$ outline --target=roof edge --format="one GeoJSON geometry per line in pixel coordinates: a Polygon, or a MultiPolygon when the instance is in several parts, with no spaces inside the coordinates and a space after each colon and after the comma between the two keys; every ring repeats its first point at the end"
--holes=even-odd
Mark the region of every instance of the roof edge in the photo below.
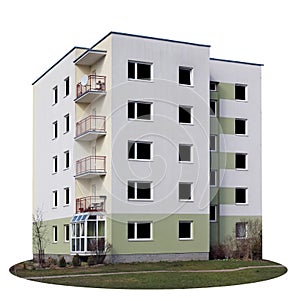
{"type": "Polygon", "coordinates": [[[261,67],[265,65],[264,64],[256,63],[246,62],[240,61],[230,60],[222,59],[214,58],[210,58],[210,60],[215,61],[226,62],[231,63],[244,64],[248,65],[257,66],[261,67]]]}
{"type": "Polygon", "coordinates": [[[54,64],[48,69],[39,77],[31,84],[34,85],[36,83],[42,78],[51,70],[57,65],[72,52],[76,49],[80,49],[87,50],[89,49],[85,47],[75,46],[70,50],[54,64]]]}

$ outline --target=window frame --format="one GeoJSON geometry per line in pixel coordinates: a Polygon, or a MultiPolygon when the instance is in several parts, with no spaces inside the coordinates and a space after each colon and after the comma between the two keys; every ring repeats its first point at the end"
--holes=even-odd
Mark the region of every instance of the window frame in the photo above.
{"type": "Polygon", "coordinates": [[[248,153],[235,153],[235,169],[238,170],[242,171],[247,170],[248,170],[248,153]],[[237,155],[243,155],[245,158],[245,168],[237,167],[237,155]]]}
{"type": "Polygon", "coordinates": [[[235,227],[235,236],[237,240],[241,240],[249,238],[248,237],[248,223],[246,222],[236,222],[235,227]],[[238,232],[237,229],[238,225],[244,225],[245,229],[245,236],[243,237],[237,236],[238,232]]]}
{"type": "Polygon", "coordinates": [[[178,198],[179,202],[194,202],[194,187],[193,182],[179,182],[178,185],[178,198]],[[180,198],[180,186],[182,185],[190,185],[190,199],[186,199],[180,198]]]}
{"type": "Polygon", "coordinates": [[[70,78],[69,76],[65,78],[64,81],[64,89],[65,93],[64,97],[66,97],[70,95],[70,78]]]}
{"type": "Polygon", "coordinates": [[[178,83],[180,86],[193,87],[194,87],[194,68],[192,67],[184,66],[180,65],[179,67],[178,65],[178,83]],[[191,73],[189,74],[190,76],[190,84],[188,84],[180,83],[180,71],[183,70],[187,70],[191,73]]]}
{"type": "Polygon", "coordinates": [[[194,222],[190,220],[179,220],[178,223],[178,240],[183,241],[189,241],[194,239],[194,222]],[[189,238],[185,237],[180,237],[180,224],[187,224],[189,223],[190,225],[190,236],[189,238]]]}
{"type": "Polygon", "coordinates": [[[219,186],[216,184],[218,184],[218,180],[217,176],[218,170],[210,170],[210,176],[209,181],[210,187],[215,187],[219,186]],[[216,183],[212,184],[211,182],[211,178],[213,172],[214,176],[214,182],[216,183]]]}
{"type": "Polygon", "coordinates": [[[213,134],[210,134],[210,151],[212,152],[216,152],[217,150],[217,135],[213,134]],[[214,140],[214,146],[215,146],[213,150],[211,147],[211,140],[213,136],[214,140]]]}
{"type": "Polygon", "coordinates": [[[248,205],[248,187],[235,187],[235,205],[241,206],[246,205],[248,205]],[[237,202],[237,189],[241,189],[245,190],[245,202],[237,202]]]}
{"type": "Polygon", "coordinates": [[[179,105],[178,108],[178,123],[181,125],[191,125],[195,124],[192,122],[194,122],[193,117],[193,108],[195,107],[188,105],[179,105]],[[181,108],[185,110],[186,108],[189,109],[190,109],[190,123],[182,122],[180,122],[180,108],[181,108]]]}
{"type": "Polygon", "coordinates": [[[153,182],[151,181],[128,181],[127,184],[127,199],[128,201],[137,202],[141,201],[142,202],[152,202],[153,200],[153,182]],[[139,183],[144,184],[150,184],[150,197],[149,199],[141,198],[137,198],[137,187],[139,183]],[[129,198],[128,192],[129,188],[129,187],[133,187],[134,191],[134,198],[129,198]],[[129,185],[129,183],[134,183],[134,185],[132,186],[129,185]]]}
{"type": "Polygon", "coordinates": [[[127,116],[128,120],[133,121],[147,121],[145,122],[153,121],[153,102],[148,101],[130,100],[129,99],[127,106],[127,116]],[[137,114],[138,108],[137,109],[138,104],[146,104],[150,105],[150,118],[148,119],[144,119],[138,118],[137,114]],[[129,117],[129,103],[134,103],[134,118],[129,117]]]}
{"type": "Polygon", "coordinates": [[[153,239],[153,221],[128,221],[127,224],[127,239],[129,242],[132,241],[152,241],[153,239]],[[138,225],[140,224],[149,224],[150,226],[150,238],[138,238],[138,225]],[[128,230],[129,224],[133,224],[134,226],[134,238],[129,238],[129,232],[128,230]]]}
{"type": "Polygon", "coordinates": [[[64,187],[64,206],[69,206],[70,204],[70,187],[64,187]]]}
{"type": "Polygon", "coordinates": [[[54,88],[53,86],[53,101],[52,105],[56,105],[58,102],[58,88],[57,84],[54,88]]]}
{"type": "Polygon", "coordinates": [[[212,92],[217,92],[217,83],[213,81],[210,81],[210,86],[209,90],[212,92]],[[214,85],[214,89],[211,89],[211,85],[214,85]]]}
{"type": "Polygon", "coordinates": [[[58,137],[58,122],[57,120],[53,122],[52,125],[52,140],[56,140],[58,137]]]}
{"type": "Polygon", "coordinates": [[[52,193],[52,208],[57,208],[58,206],[58,190],[53,190],[52,193]]]}
{"type": "Polygon", "coordinates": [[[64,116],[64,123],[65,127],[64,130],[64,134],[68,133],[70,130],[70,115],[69,113],[65,115],[64,116]]]}
{"type": "Polygon", "coordinates": [[[70,167],[70,152],[71,151],[67,150],[65,151],[64,152],[64,170],[68,170],[70,167]]]}
{"type": "Polygon", "coordinates": [[[52,157],[52,174],[56,174],[58,171],[58,156],[56,155],[52,157]]]}
{"type": "Polygon", "coordinates": [[[193,145],[191,144],[180,143],[178,146],[178,162],[181,163],[193,163],[193,145]],[[180,159],[180,148],[181,146],[185,147],[189,147],[190,151],[190,159],[189,161],[181,160],[180,159]]]}
{"type": "Polygon", "coordinates": [[[240,84],[236,83],[235,86],[235,101],[240,102],[248,102],[248,85],[246,84],[240,84]],[[244,101],[243,99],[236,98],[236,87],[244,87],[245,89],[245,97],[244,101]]]}
{"type": "Polygon", "coordinates": [[[210,205],[210,222],[214,222],[213,223],[218,221],[218,213],[217,209],[218,211],[218,206],[216,205],[210,205]],[[211,209],[213,206],[215,211],[214,214],[214,219],[211,219],[211,209]]]}
{"type": "Polygon", "coordinates": [[[131,161],[153,161],[153,142],[151,141],[137,141],[129,140],[127,144],[128,148],[128,160],[131,161]],[[143,159],[138,158],[137,151],[137,144],[146,144],[150,145],[150,157],[149,159],[141,158],[143,159]],[[132,143],[134,146],[134,157],[136,158],[129,158],[129,153],[130,149],[129,147],[129,143],[132,143]]]}
{"type": "Polygon", "coordinates": [[[52,228],[52,243],[58,243],[58,227],[57,225],[53,225],[52,228]]]}
{"type": "Polygon", "coordinates": [[[127,79],[130,81],[136,81],[149,82],[153,82],[153,62],[138,61],[134,60],[128,60],[127,65],[127,79]],[[146,65],[150,66],[150,79],[143,79],[137,78],[138,74],[138,64],[146,65]],[[129,78],[129,63],[133,63],[134,65],[134,78],[129,78]]]}
{"type": "Polygon", "coordinates": [[[218,115],[218,113],[217,100],[213,99],[210,99],[210,117],[217,117],[218,115]],[[214,113],[211,109],[211,103],[214,103],[215,107],[214,113]]]}
{"type": "Polygon", "coordinates": [[[68,243],[69,241],[70,243],[70,226],[69,224],[65,224],[64,227],[64,242],[68,243]]]}
{"type": "Polygon", "coordinates": [[[248,119],[244,118],[235,118],[234,131],[235,135],[238,136],[248,136],[248,119]],[[244,134],[236,133],[236,121],[244,121],[245,123],[245,132],[244,134]]]}

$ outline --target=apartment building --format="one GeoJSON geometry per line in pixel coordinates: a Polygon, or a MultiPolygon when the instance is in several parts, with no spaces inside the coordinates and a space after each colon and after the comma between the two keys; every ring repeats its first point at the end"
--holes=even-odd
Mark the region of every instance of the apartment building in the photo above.
{"type": "Polygon", "coordinates": [[[211,46],[114,32],[111,32],[90,48],[75,47],[70,51],[33,83],[34,108],[33,209],[42,212],[47,231],[46,256],[92,255],[99,241],[110,243],[111,249],[105,260],[112,262],[156,261],[161,260],[205,260],[209,258],[210,247],[222,242],[233,233],[238,240],[247,236],[247,219],[261,218],[261,65],[257,64],[209,58],[211,46]]]}

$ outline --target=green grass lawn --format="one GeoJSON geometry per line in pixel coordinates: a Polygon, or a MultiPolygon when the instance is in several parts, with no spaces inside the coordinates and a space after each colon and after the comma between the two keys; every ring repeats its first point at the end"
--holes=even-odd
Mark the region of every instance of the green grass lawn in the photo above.
{"type": "Polygon", "coordinates": [[[248,261],[231,260],[227,261],[199,261],[177,262],[142,263],[130,264],[122,264],[95,266],[93,267],[84,266],[77,268],[70,267],[53,269],[35,270],[16,269],[13,273],[20,277],[29,277],[82,274],[82,276],[45,279],[41,279],[35,280],[40,282],[64,285],[87,287],[110,288],[149,289],[191,288],[233,285],[261,281],[277,277],[285,273],[288,270],[284,267],[252,269],[238,271],[222,272],[183,272],[189,270],[193,271],[200,270],[213,270],[234,269],[239,267],[276,265],[276,263],[269,261],[248,261]],[[118,272],[138,272],[140,271],[153,271],[152,273],[120,274],[95,275],[91,276],[85,274],[109,273],[118,272]],[[166,271],[164,272],[154,272],[156,271],[166,271]]]}

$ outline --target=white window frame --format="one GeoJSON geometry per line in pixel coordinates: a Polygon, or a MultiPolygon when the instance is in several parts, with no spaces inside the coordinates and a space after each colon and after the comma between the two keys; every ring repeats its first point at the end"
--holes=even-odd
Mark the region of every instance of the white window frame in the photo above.
{"type": "Polygon", "coordinates": [[[70,157],[70,151],[68,150],[67,149],[64,153],[64,170],[68,170],[70,167],[70,160],[71,162],[70,157]],[[68,162],[67,161],[67,155],[68,157],[68,162]],[[68,165],[67,167],[67,162],[68,164],[68,165]]]}
{"type": "Polygon", "coordinates": [[[52,208],[57,208],[58,206],[58,190],[53,190],[52,193],[52,208]]]}
{"type": "Polygon", "coordinates": [[[128,230],[128,224],[134,224],[134,238],[128,238],[128,234],[127,237],[128,241],[152,241],[153,239],[153,222],[151,221],[128,221],[127,226],[127,232],[128,230]],[[138,224],[150,224],[150,238],[137,238],[137,232],[138,224]]]}
{"type": "Polygon", "coordinates": [[[58,241],[58,227],[59,226],[55,225],[53,226],[52,227],[53,243],[57,243],[58,241]]]}
{"type": "Polygon", "coordinates": [[[180,143],[178,146],[178,162],[181,163],[193,163],[193,146],[192,144],[188,144],[180,143]],[[190,160],[188,161],[179,160],[180,150],[180,146],[183,146],[190,147],[190,160]]]}
{"type": "Polygon", "coordinates": [[[180,86],[193,87],[194,87],[194,69],[193,67],[183,66],[179,66],[178,69],[178,83],[180,86]],[[180,78],[180,70],[189,70],[190,72],[190,84],[183,84],[179,82],[180,78]]]}
{"type": "Polygon", "coordinates": [[[70,130],[70,114],[66,114],[64,117],[64,126],[65,126],[64,130],[64,134],[68,133],[70,130]]]}
{"type": "Polygon", "coordinates": [[[235,226],[236,226],[235,229],[235,236],[237,240],[241,240],[249,238],[248,237],[248,223],[246,222],[237,222],[235,226]],[[237,224],[244,224],[245,226],[245,237],[238,237],[237,234],[236,227],[237,229],[237,224]]]}
{"type": "Polygon", "coordinates": [[[210,151],[212,152],[216,152],[217,150],[217,135],[212,134],[211,136],[210,134],[210,151]],[[211,147],[211,141],[212,137],[214,139],[214,143],[215,147],[213,150],[211,147]]]}
{"type": "Polygon", "coordinates": [[[217,222],[218,221],[217,216],[218,218],[217,209],[218,211],[218,206],[216,205],[210,205],[210,207],[214,207],[215,209],[215,215],[213,220],[211,219],[210,218],[210,222],[217,222]]]}
{"type": "Polygon", "coordinates": [[[64,227],[64,242],[70,242],[70,226],[69,224],[65,224],[64,227]],[[68,238],[69,238],[67,241],[67,232],[68,234],[68,238]],[[68,228],[68,232],[67,230],[68,228]]]}
{"type": "Polygon", "coordinates": [[[56,155],[57,156],[53,156],[52,159],[52,174],[56,174],[58,171],[58,156],[56,155]]]}
{"type": "MultiPolygon", "coordinates": [[[[149,181],[128,181],[127,186],[127,191],[130,183],[134,183],[134,190],[135,198],[128,198],[128,201],[132,201],[139,202],[137,201],[146,202],[152,202],[153,200],[153,182],[149,181]],[[137,196],[137,189],[138,183],[142,183],[141,184],[145,183],[150,184],[150,199],[142,199],[136,198],[137,196]]],[[[128,191],[127,192],[127,198],[128,196],[128,191]]]]}
{"type": "Polygon", "coordinates": [[[52,125],[52,140],[54,140],[58,138],[58,122],[57,120],[53,122],[52,125]]]}
{"type": "Polygon", "coordinates": [[[185,220],[179,220],[178,225],[178,239],[181,241],[186,241],[193,240],[194,238],[194,223],[193,221],[185,220]],[[180,223],[189,223],[190,225],[190,237],[188,238],[180,238],[180,223]]]}
{"type": "Polygon", "coordinates": [[[243,206],[248,205],[248,187],[235,187],[235,205],[239,206],[243,206]],[[245,191],[245,197],[246,199],[244,203],[237,202],[236,195],[236,189],[244,189],[245,191]]]}
{"type": "Polygon", "coordinates": [[[127,79],[130,81],[136,81],[149,82],[153,82],[153,62],[146,62],[142,61],[128,60],[127,65],[127,79]],[[137,76],[137,68],[138,64],[149,65],[150,67],[150,79],[138,79],[137,76]],[[134,78],[129,78],[128,75],[128,63],[133,63],[135,67],[134,76],[134,78]]]}
{"type": "Polygon", "coordinates": [[[236,126],[234,129],[235,135],[238,136],[242,136],[240,137],[247,136],[248,136],[248,119],[244,118],[235,118],[235,122],[237,120],[243,120],[245,123],[245,134],[240,134],[236,133],[236,126]]]}
{"type": "Polygon", "coordinates": [[[210,99],[210,104],[212,101],[215,105],[215,111],[214,114],[209,106],[210,110],[210,117],[217,117],[218,113],[217,100],[213,99],[210,99]]]}
{"type": "Polygon", "coordinates": [[[193,202],[194,200],[194,186],[192,182],[179,182],[178,185],[178,200],[181,202],[193,202]],[[190,191],[191,199],[181,199],[180,196],[180,185],[183,184],[190,185],[190,191]]]}
{"type": "Polygon", "coordinates": [[[211,85],[210,87],[210,91],[212,92],[216,92],[217,90],[217,83],[212,81],[210,81],[210,85],[212,84],[213,84],[215,88],[213,89],[211,89],[211,85]]]}
{"type": "Polygon", "coordinates": [[[178,112],[177,116],[178,120],[178,123],[182,125],[192,125],[194,124],[193,115],[193,111],[194,107],[189,105],[179,105],[178,108],[178,112]],[[183,109],[187,108],[190,109],[190,115],[191,119],[190,123],[180,122],[179,119],[179,108],[185,108],[183,109]]]}
{"type": "Polygon", "coordinates": [[[64,206],[69,206],[70,204],[70,198],[71,200],[70,191],[70,187],[64,187],[64,206]],[[69,199],[67,204],[67,190],[68,192],[68,197],[69,199]]]}
{"type": "Polygon", "coordinates": [[[209,179],[210,183],[210,187],[216,187],[218,186],[217,183],[218,182],[217,178],[218,180],[217,175],[217,170],[211,170],[210,173],[210,177],[209,179]],[[216,183],[212,184],[211,181],[211,176],[213,172],[214,176],[214,182],[216,183]]]}
{"type": "Polygon", "coordinates": [[[153,102],[148,101],[130,100],[129,99],[128,103],[134,103],[134,118],[132,118],[128,117],[128,106],[127,109],[127,116],[128,120],[140,121],[145,122],[153,121],[153,102]],[[143,119],[137,118],[137,107],[139,103],[144,104],[149,104],[150,106],[150,119],[143,119]]]}
{"type": "Polygon", "coordinates": [[[235,101],[240,102],[248,102],[248,85],[246,84],[240,84],[236,83],[235,86],[235,87],[237,86],[244,87],[245,89],[245,100],[239,99],[236,98],[236,95],[235,97],[235,101]]]}
{"type": "Polygon", "coordinates": [[[240,168],[235,166],[236,171],[237,170],[242,171],[248,170],[248,153],[242,153],[238,152],[240,153],[235,153],[235,164],[236,166],[236,155],[245,155],[245,168],[240,168]]]}
{"type": "Polygon", "coordinates": [[[128,146],[128,160],[131,161],[153,161],[153,142],[151,141],[137,141],[129,140],[127,144],[128,146]],[[137,156],[137,144],[140,143],[149,144],[150,146],[150,158],[148,159],[138,159],[137,156]],[[132,143],[134,148],[134,150],[135,158],[129,158],[129,143],[132,143]]]}

